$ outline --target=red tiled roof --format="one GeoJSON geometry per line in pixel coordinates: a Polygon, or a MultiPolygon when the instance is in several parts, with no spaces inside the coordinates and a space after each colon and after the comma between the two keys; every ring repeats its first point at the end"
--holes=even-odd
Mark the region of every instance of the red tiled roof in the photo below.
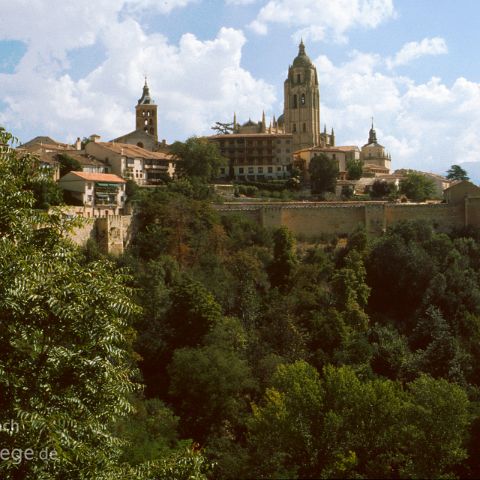
{"type": "Polygon", "coordinates": [[[126,181],[117,175],[113,174],[97,173],[84,172],[76,171],[71,171],[70,173],[75,175],[85,180],[92,181],[106,182],[115,183],[126,183],[126,181]]]}
{"type": "Polygon", "coordinates": [[[98,144],[116,153],[130,157],[149,159],[154,159],[169,160],[173,158],[171,154],[160,152],[152,152],[150,151],[135,145],[113,142],[98,142],[98,144]]]}

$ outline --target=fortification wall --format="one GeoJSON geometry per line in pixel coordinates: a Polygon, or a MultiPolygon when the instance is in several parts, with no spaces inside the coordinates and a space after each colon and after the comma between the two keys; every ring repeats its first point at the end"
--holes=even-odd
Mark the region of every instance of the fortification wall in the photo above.
{"type": "Polygon", "coordinates": [[[80,246],[85,246],[89,239],[96,239],[96,234],[95,219],[88,218],[84,219],[84,223],[81,227],[76,228],[70,233],[69,238],[76,244],[80,246]]]}
{"type": "Polygon", "coordinates": [[[304,206],[294,207],[277,208],[279,211],[277,226],[281,225],[285,225],[293,232],[309,238],[316,238],[324,234],[334,234],[339,235],[352,233],[356,228],[365,224],[365,207],[362,205],[338,205],[330,206],[326,205],[321,207],[315,206],[309,208],[304,206]]]}
{"type": "Polygon", "coordinates": [[[480,228],[480,197],[467,197],[465,204],[465,212],[466,224],[470,225],[474,227],[480,228]]]}
{"type": "Polygon", "coordinates": [[[250,205],[234,204],[225,204],[216,208],[223,214],[241,213],[258,222],[265,227],[277,228],[283,225],[288,227],[294,233],[308,238],[313,239],[325,234],[333,234],[337,235],[348,234],[361,226],[371,235],[379,235],[392,225],[401,221],[414,220],[430,222],[440,231],[449,231],[469,224],[480,227],[480,197],[476,198],[467,198],[466,203],[446,204],[398,204],[383,202],[303,203],[261,204],[250,205]]]}
{"type": "Polygon", "coordinates": [[[386,225],[389,226],[401,221],[416,220],[432,222],[436,229],[447,232],[453,229],[465,227],[465,208],[463,204],[385,204],[385,215],[386,225]]]}
{"type": "Polygon", "coordinates": [[[109,215],[105,217],[89,218],[83,218],[83,225],[75,229],[68,237],[75,243],[80,246],[85,246],[89,239],[95,240],[102,252],[115,255],[120,255],[131,241],[134,229],[133,215],[109,215]]]}

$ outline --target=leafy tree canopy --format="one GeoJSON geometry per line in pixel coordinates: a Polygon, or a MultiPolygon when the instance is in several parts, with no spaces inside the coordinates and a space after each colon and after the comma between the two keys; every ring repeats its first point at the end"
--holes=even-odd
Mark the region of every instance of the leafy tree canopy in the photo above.
{"type": "Polygon", "coordinates": [[[312,193],[323,194],[327,192],[334,192],[335,190],[336,182],[339,171],[337,160],[332,159],[322,152],[320,155],[315,155],[310,162],[309,166],[309,170],[311,181],[311,185],[312,193]]]}
{"type": "Polygon", "coordinates": [[[348,158],[346,168],[347,166],[347,179],[352,180],[356,180],[361,178],[363,171],[363,160],[349,159],[348,158]]]}
{"type": "Polygon", "coordinates": [[[188,176],[193,177],[197,177],[205,181],[209,181],[217,177],[221,167],[227,165],[227,160],[221,155],[217,145],[206,138],[202,137],[191,137],[184,142],[175,142],[171,147],[171,152],[182,162],[179,166],[182,171],[188,176]]]}
{"type": "Polygon", "coordinates": [[[433,180],[422,174],[417,172],[409,172],[404,179],[400,180],[400,192],[405,195],[411,200],[417,202],[422,202],[433,197],[435,193],[435,185],[433,180]]]}
{"type": "Polygon", "coordinates": [[[458,165],[452,165],[447,172],[447,178],[450,180],[469,180],[468,174],[467,173],[463,168],[458,165]]]}

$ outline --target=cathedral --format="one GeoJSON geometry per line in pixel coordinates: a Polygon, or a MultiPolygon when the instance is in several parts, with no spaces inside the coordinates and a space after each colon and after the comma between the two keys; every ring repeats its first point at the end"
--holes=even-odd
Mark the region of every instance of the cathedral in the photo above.
{"type": "MultiPolygon", "coordinates": [[[[323,153],[332,158],[339,159],[340,179],[345,176],[346,163],[350,158],[363,160],[365,173],[369,175],[389,174],[391,158],[377,141],[376,134],[372,122],[368,143],[363,146],[361,151],[356,147],[336,147],[334,129],[327,133],[326,125],[321,133],[320,122],[320,95],[319,82],[316,68],[306,52],[303,40],[299,44],[297,55],[288,69],[288,75],[284,82],[284,99],[283,112],[278,118],[274,117],[267,123],[264,111],[260,122],[250,120],[240,125],[235,114],[231,124],[217,124],[225,127],[221,133],[207,138],[217,144],[222,155],[229,159],[229,165],[221,171],[221,178],[254,181],[284,179],[289,177],[293,165],[303,165],[302,169],[308,172],[309,161],[316,155],[323,153]]],[[[146,78],[143,92],[135,107],[135,130],[113,140],[113,142],[131,144],[153,151],[167,151],[166,141],[158,142],[157,106],[150,94],[146,78]]]]}

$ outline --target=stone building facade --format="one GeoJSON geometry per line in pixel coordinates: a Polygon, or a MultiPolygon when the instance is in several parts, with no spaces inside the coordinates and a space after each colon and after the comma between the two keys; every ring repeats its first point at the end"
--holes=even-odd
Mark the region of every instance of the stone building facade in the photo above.
{"type": "Polygon", "coordinates": [[[320,127],[320,95],[316,68],[307,55],[302,41],[299,46],[299,51],[288,71],[288,76],[284,83],[284,112],[278,119],[274,118],[267,124],[264,112],[261,121],[255,122],[250,119],[242,124],[238,123],[235,114],[230,127],[231,133],[209,136],[210,140],[218,145],[222,155],[229,159],[229,167],[221,171],[221,178],[231,178],[239,180],[254,180],[286,178],[290,175],[293,153],[300,149],[315,147],[335,147],[335,136],[333,129],[329,135],[325,128],[321,134],[320,127]]]}
{"type": "Polygon", "coordinates": [[[363,169],[364,173],[376,175],[389,174],[391,167],[391,156],[385,151],[385,147],[377,142],[376,132],[373,125],[373,120],[369,135],[368,142],[362,148],[360,157],[364,164],[363,169]]]}

